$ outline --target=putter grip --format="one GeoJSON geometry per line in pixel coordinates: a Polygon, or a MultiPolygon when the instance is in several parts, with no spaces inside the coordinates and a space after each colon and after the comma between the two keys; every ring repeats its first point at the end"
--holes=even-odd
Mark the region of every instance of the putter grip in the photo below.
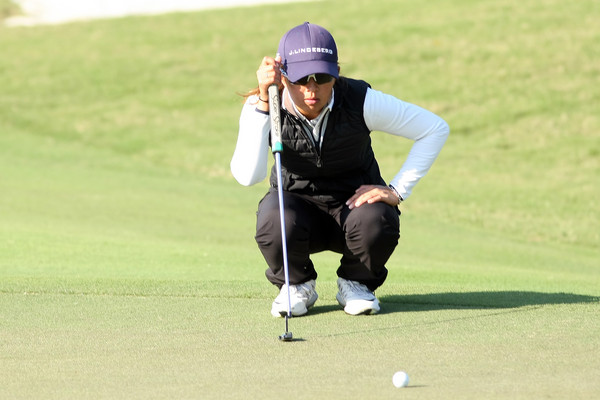
{"type": "Polygon", "coordinates": [[[269,96],[269,110],[271,130],[271,147],[273,153],[282,152],[283,148],[281,140],[281,132],[280,109],[280,102],[279,89],[277,85],[273,84],[274,85],[269,86],[268,92],[269,96]]]}

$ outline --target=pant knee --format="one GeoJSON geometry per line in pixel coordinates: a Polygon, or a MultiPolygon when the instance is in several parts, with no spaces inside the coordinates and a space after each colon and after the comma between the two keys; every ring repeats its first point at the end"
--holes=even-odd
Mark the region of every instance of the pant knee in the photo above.
{"type": "Polygon", "coordinates": [[[354,214],[350,214],[346,220],[345,229],[347,240],[363,243],[366,245],[370,245],[381,242],[388,244],[397,244],[399,237],[399,218],[392,207],[382,203],[377,203],[370,205],[365,205],[353,210],[361,210],[354,214]]]}

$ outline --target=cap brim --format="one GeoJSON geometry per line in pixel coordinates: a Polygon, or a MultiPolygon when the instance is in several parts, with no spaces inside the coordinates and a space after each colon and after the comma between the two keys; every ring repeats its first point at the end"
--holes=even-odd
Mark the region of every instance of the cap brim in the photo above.
{"type": "Polygon", "coordinates": [[[338,64],[325,61],[313,60],[305,61],[288,64],[286,76],[291,82],[295,82],[309,75],[319,73],[323,73],[331,75],[335,78],[339,78],[338,64]]]}

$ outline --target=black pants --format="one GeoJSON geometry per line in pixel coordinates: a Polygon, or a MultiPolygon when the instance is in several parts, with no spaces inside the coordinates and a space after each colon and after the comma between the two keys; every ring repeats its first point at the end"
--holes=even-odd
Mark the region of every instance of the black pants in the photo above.
{"type": "MultiPolygon", "coordinates": [[[[345,279],[357,281],[365,285],[373,291],[384,283],[388,273],[385,264],[394,250],[399,240],[399,214],[397,209],[382,202],[366,204],[350,210],[345,204],[315,196],[307,196],[284,192],[285,221],[290,284],[298,284],[317,278],[317,273],[310,258],[311,254],[327,250],[342,254],[337,275],[345,279]]],[[[256,241],[269,267],[266,272],[267,279],[280,288],[285,282],[283,266],[282,242],[277,190],[272,187],[259,204],[257,215],[256,241]]]]}

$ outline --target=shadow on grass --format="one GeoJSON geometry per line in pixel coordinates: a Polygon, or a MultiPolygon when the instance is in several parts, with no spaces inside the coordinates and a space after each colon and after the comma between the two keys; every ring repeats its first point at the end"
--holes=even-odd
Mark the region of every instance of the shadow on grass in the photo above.
{"type": "Polygon", "coordinates": [[[334,305],[321,305],[315,306],[309,310],[309,315],[315,315],[332,312],[342,310],[342,307],[336,304],[334,305]]]}
{"type": "Polygon", "coordinates": [[[496,309],[557,304],[600,303],[600,297],[565,293],[550,293],[519,291],[492,291],[490,292],[469,292],[396,295],[386,295],[379,298],[382,304],[381,313],[390,313],[408,311],[430,311],[435,310],[468,308],[479,309],[496,309]]]}
{"type": "MultiPolygon", "coordinates": [[[[475,318],[484,318],[513,313],[527,312],[545,305],[600,303],[600,297],[565,293],[549,293],[518,291],[500,291],[494,292],[437,293],[414,295],[385,295],[380,297],[381,305],[381,312],[376,315],[406,312],[414,312],[444,310],[490,310],[482,314],[454,316],[448,319],[418,322],[412,325],[430,325],[442,322],[465,320],[475,318]]],[[[408,325],[400,325],[381,327],[328,334],[327,337],[343,336],[378,331],[391,331],[408,325]]],[[[341,309],[337,305],[316,307],[312,313],[317,314],[341,309]]]]}

